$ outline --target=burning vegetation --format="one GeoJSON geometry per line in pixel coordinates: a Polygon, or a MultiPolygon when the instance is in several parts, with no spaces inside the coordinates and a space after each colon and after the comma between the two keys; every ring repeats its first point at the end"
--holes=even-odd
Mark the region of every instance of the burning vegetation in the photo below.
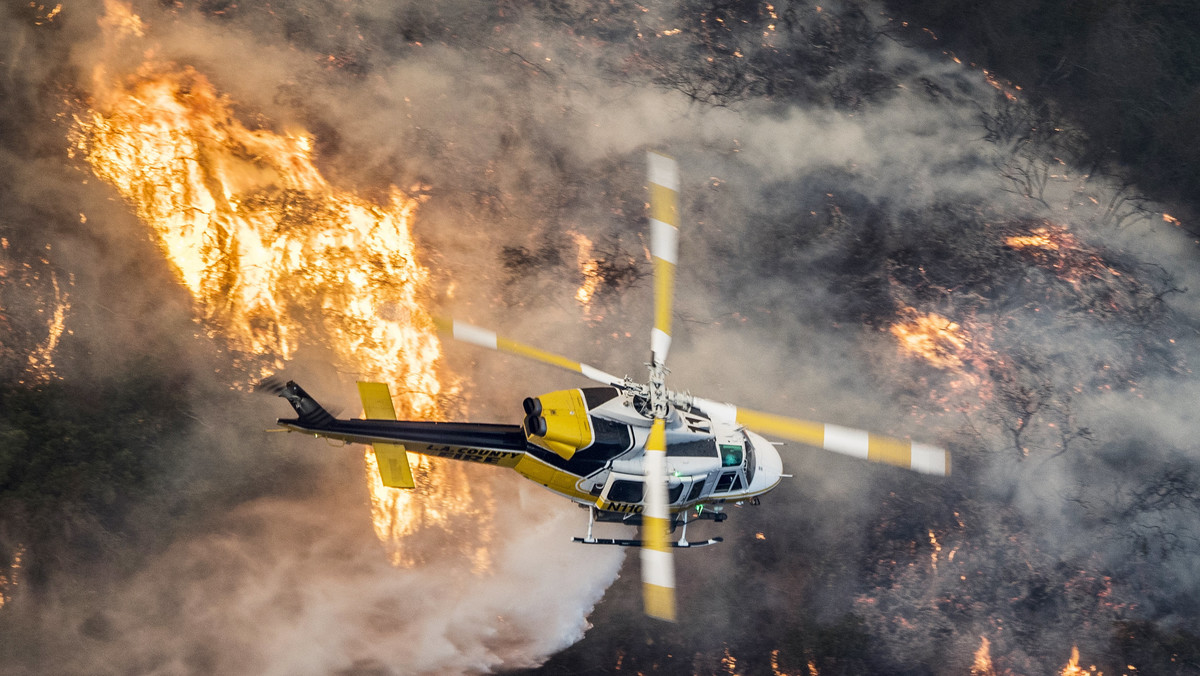
{"type": "Polygon", "coordinates": [[[903,350],[926,361],[939,368],[950,369],[961,369],[964,365],[964,357],[969,349],[970,339],[963,331],[961,326],[935,313],[921,313],[912,308],[904,308],[901,314],[901,319],[891,326],[889,330],[898,341],[903,350]]]}
{"type": "MultiPolygon", "coordinates": [[[[436,419],[441,388],[433,366],[441,353],[422,300],[429,273],[419,264],[409,227],[417,202],[394,188],[389,203],[377,204],[330,185],[313,162],[313,137],[299,130],[282,133],[247,127],[235,117],[231,104],[203,75],[190,68],[148,65],[126,83],[96,92],[96,107],[76,116],[72,150],[120,193],[154,234],[194,301],[210,337],[229,346],[236,372],[244,374],[250,384],[285,365],[298,351],[318,349],[328,354],[337,367],[360,378],[393,383],[399,416],[436,419]]],[[[400,562],[399,540],[437,518],[441,505],[424,511],[411,506],[412,494],[382,487],[371,451],[365,453],[376,530],[400,562]]],[[[423,473],[435,501],[446,497],[436,470],[426,466],[423,473]]]]}
{"type": "Polygon", "coordinates": [[[71,307],[70,290],[74,280],[70,273],[63,274],[49,260],[50,244],[38,252],[26,251],[6,237],[0,237],[0,334],[6,338],[0,345],[0,372],[22,384],[29,382],[46,382],[56,377],[54,361],[56,350],[67,329],[66,320],[71,307]]]}

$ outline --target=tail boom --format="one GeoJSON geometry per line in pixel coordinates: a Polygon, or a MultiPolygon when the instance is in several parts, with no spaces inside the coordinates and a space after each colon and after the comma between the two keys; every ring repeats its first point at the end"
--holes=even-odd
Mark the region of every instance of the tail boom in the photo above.
{"type": "Polygon", "coordinates": [[[426,455],[513,468],[525,454],[526,439],[520,425],[512,425],[371,419],[336,419],[298,385],[290,380],[279,394],[296,410],[298,417],[277,420],[280,426],[289,430],[350,443],[403,445],[404,450],[426,455]]]}

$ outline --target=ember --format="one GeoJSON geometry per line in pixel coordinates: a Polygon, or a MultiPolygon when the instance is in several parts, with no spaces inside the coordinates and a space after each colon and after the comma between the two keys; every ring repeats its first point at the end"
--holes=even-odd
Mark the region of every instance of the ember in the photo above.
{"type": "Polygon", "coordinates": [[[1076,286],[1085,279],[1100,278],[1107,276],[1120,276],[1119,272],[1107,265],[1098,253],[1089,249],[1063,226],[1048,224],[1032,229],[1027,235],[1015,235],[1007,237],[1005,241],[1007,246],[1030,258],[1040,267],[1051,270],[1059,278],[1076,286]]]}

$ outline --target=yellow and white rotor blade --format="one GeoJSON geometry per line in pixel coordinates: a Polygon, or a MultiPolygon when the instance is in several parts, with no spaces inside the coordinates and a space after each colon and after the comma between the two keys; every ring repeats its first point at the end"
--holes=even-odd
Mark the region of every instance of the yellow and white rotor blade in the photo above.
{"type": "Polygon", "coordinates": [[[773,436],[795,441],[833,452],[874,462],[883,463],[934,476],[950,476],[951,460],[948,450],[922,443],[880,435],[863,430],[787,417],[738,407],[730,404],[693,397],[692,404],[714,419],[735,422],[766,436],[773,436]]]}
{"type": "Polygon", "coordinates": [[[655,303],[654,326],[651,337],[652,357],[655,364],[664,365],[670,346],[674,281],[678,255],[679,226],[680,222],[678,204],[679,180],[678,166],[675,159],[650,150],[647,156],[650,204],[651,252],[654,265],[655,303]]]}
{"type": "Polygon", "coordinates": [[[643,584],[644,611],[649,616],[673,622],[676,617],[675,594],[675,576],[669,536],[670,517],[668,499],[665,429],[665,421],[660,418],[653,421],[649,438],[645,446],[644,469],[645,510],[642,516],[641,572],[643,584]]]}
{"type": "Polygon", "coordinates": [[[624,386],[624,379],[616,377],[591,366],[499,336],[495,332],[455,320],[436,317],[432,320],[439,331],[461,341],[545,363],[578,373],[592,380],[619,387],[624,386]]]}

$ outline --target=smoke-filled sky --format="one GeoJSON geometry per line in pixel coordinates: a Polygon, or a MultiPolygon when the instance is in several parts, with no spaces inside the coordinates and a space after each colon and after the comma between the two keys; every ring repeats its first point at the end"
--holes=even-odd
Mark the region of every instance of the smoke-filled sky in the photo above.
{"type": "MultiPolygon", "coordinates": [[[[881,10],[868,3],[528,3],[433,2],[134,3],[112,1],[8,8],[0,34],[6,267],[45,266],[70,294],[71,348],[56,361],[61,379],[124,371],[142,353],[164,353],[184,379],[195,423],[169,440],[177,534],[96,589],[65,578],[41,599],[0,609],[26,618],[21,649],[10,649],[0,673],[469,673],[532,667],[572,644],[607,671],[626,659],[642,670],[719,671],[727,655],[765,672],[775,649],[799,671],[816,649],[784,631],[818,632],[852,615],[865,642],[860,664],[905,673],[965,673],[984,636],[999,670],[1045,674],[1064,666],[1072,646],[1103,653],[1121,620],[1195,631],[1197,511],[1185,478],[1197,475],[1191,410],[1196,319],[1194,242],[1162,216],[1171,208],[1139,201],[1116,173],[1072,165],[1075,131],[980,70],[906,45],[881,10]],[[786,485],[702,534],[727,536],[728,544],[680,556],[680,614],[711,631],[666,628],[655,645],[629,599],[614,599],[585,638],[593,607],[621,571],[614,594],[634,594],[621,552],[572,546],[586,515],[512,474],[437,464],[438,488],[419,491],[412,513],[429,522],[401,543],[405,565],[394,567],[372,532],[359,452],[262,432],[286,406],[229,388],[252,378],[223,347],[219,324],[205,324],[133,210],[68,149],[74,116],[105,108],[124,83],[186,66],[207,78],[249,128],[312,134],[319,169],[334,186],[383,203],[393,186],[420,200],[413,223],[430,308],[620,373],[641,377],[651,319],[641,156],[649,146],[681,160],[683,224],[671,386],[769,411],[911,436],[952,449],[957,475],[942,482],[786,447],[786,485]],[[896,327],[932,313],[959,338],[935,344],[941,363],[904,351],[896,327]],[[579,304],[580,257],[604,262],[591,304],[579,304]],[[1042,234],[1058,247],[1024,250],[1008,239],[1042,234]]],[[[448,412],[479,421],[515,422],[521,397],[573,384],[570,376],[459,345],[444,345],[448,412]]],[[[322,345],[303,346],[285,371],[322,400],[352,411],[352,374],[337,373],[322,345]]],[[[34,337],[0,355],[22,365],[47,331],[35,310],[55,296],[44,277],[24,292],[4,289],[9,334],[34,337]]]]}

